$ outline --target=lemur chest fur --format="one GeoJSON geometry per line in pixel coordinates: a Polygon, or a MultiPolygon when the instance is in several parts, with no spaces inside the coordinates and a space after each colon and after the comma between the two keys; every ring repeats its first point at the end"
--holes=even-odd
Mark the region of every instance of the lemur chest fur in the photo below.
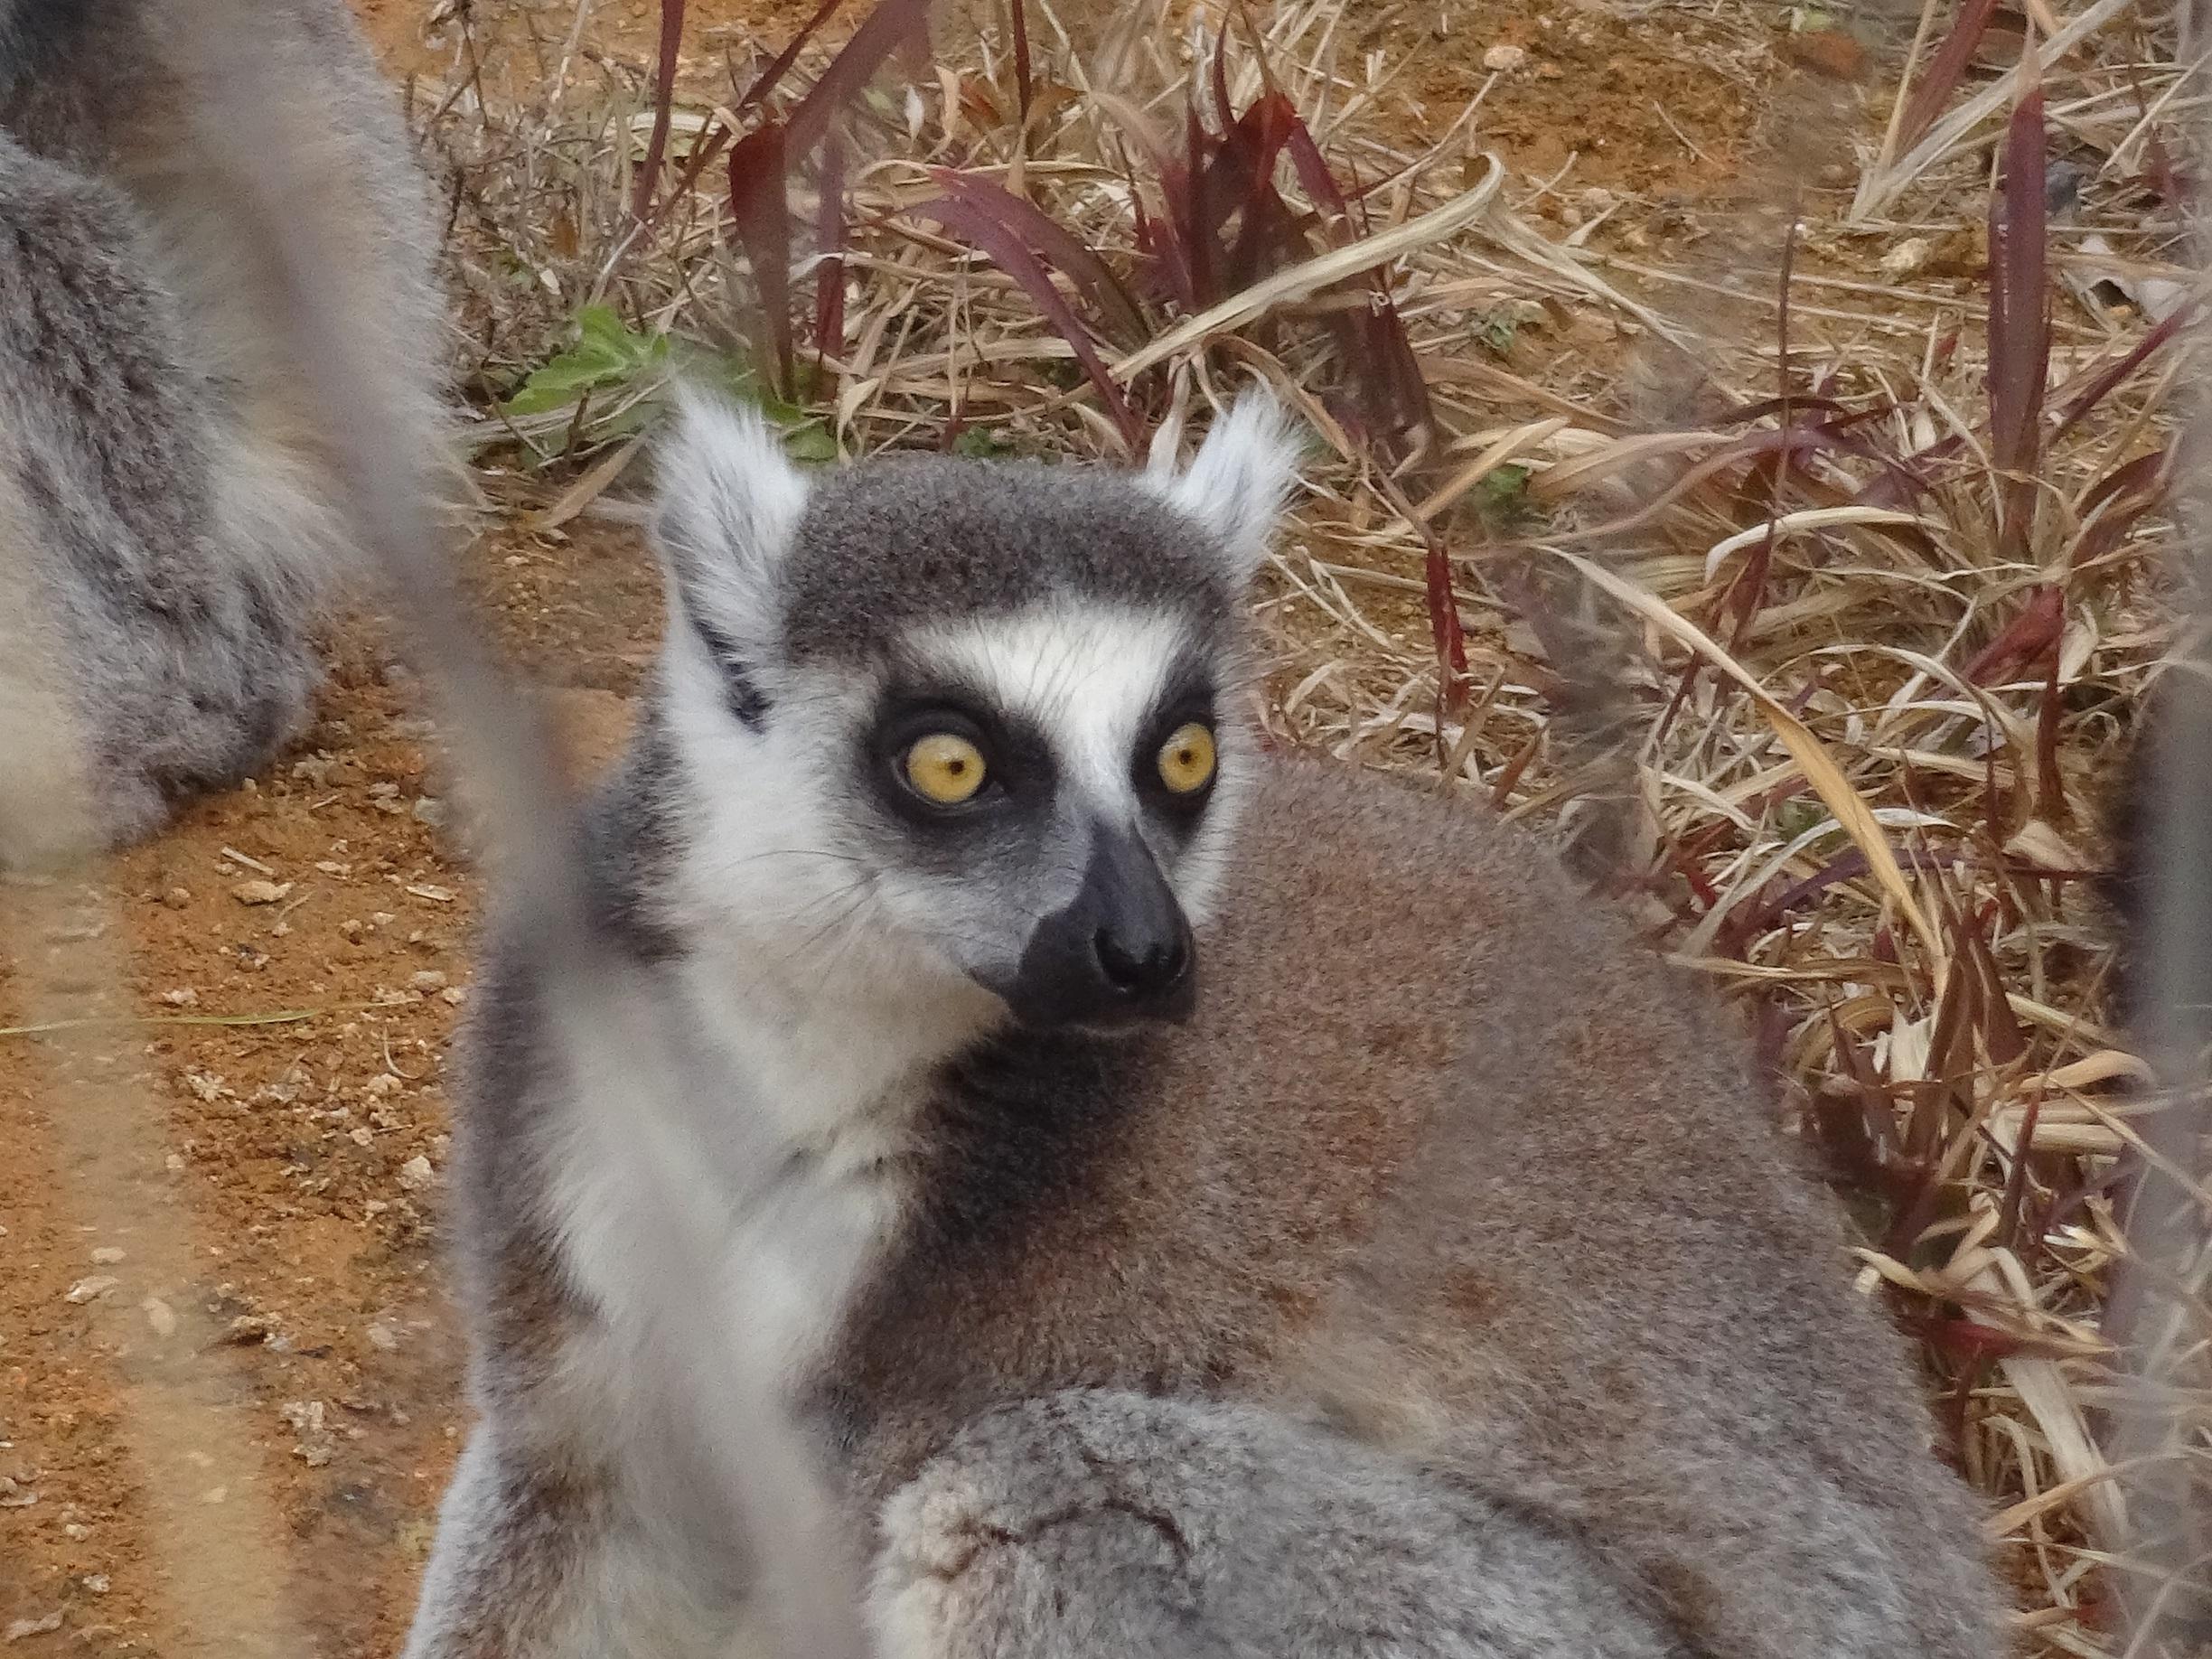
{"type": "Polygon", "coordinates": [[[761,973],[755,952],[719,946],[698,952],[677,968],[671,991],[682,1003],[736,1099],[702,1101],[688,1139],[698,1148],[696,1207],[728,1219],[710,1259],[667,1259],[638,1220],[666,1195],[624,1190],[632,1166],[617,1156],[573,1159],[565,1233],[582,1275],[599,1287],[601,1306],[622,1309],[614,1323],[670,1306],[651,1289],[653,1279],[689,1286],[686,1302],[747,1329],[784,1370],[798,1372],[816,1357],[846,1312],[845,1285],[831,1288],[775,1270],[773,1234],[792,1204],[836,1216],[839,1233],[863,1240],[864,1261],[876,1261],[894,1242],[915,1199],[914,1120],[937,1064],[971,1022],[925,996],[898,998],[858,992],[847,974],[829,974],[802,988],[782,975],[761,973]],[[757,1111],[772,1128],[762,1167],[723,1162],[717,1113],[757,1111]],[[764,1176],[778,1199],[764,1206],[758,1198],[764,1176]]]}

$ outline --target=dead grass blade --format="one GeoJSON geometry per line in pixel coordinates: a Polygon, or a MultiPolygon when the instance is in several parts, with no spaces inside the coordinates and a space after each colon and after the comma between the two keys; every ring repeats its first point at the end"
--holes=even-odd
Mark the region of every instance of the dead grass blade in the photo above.
{"type": "Polygon", "coordinates": [[[1220,335],[1245,326],[1283,304],[1308,298],[1331,286],[1363,275],[1403,256],[1449,239],[1479,220],[1493,205],[1504,176],[1504,165],[1494,156],[1485,156],[1486,174],[1479,183],[1418,218],[1309,259],[1252,285],[1120,358],[1111,368],[1115,379],[1125,385],[1153,366],[1172,361],[1220,335]]]}
{"type": "Polygon", "coordinates": [[[1747,690],[1809,783],[1865,858],[1870,870],[1932,960],[1944,960],[1940,942],[1874,814],[1814,735],[1743,665],[1700,629],[1652,595],[1580,555],[1555,552],[1589,582],[1722,671],[1747,690]]]}

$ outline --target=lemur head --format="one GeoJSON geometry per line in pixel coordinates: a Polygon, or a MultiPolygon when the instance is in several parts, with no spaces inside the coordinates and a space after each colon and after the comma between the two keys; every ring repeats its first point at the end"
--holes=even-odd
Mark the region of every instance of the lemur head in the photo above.
{"type": "Polygon", "coordinates": [[[662,457],[657,533],[670,595],[662,695],[695,814],[686,895],[803,975],[809,958],[859,950],[920,989],[935,980],[980,989],[1025,1026],[1101,1027],[1187,1015],[1195,989],[1194,919],[1202,920],[1220,872],[1254,743],[1242,714],[1243,592],[1264,552],[1296,462],[1282,415],[1270,399],[1248,398],[1220,422],[1186,471],[1161,458],[1148,472],[904,455],[803,477],[752,414],[692,397],[662,457]]]}

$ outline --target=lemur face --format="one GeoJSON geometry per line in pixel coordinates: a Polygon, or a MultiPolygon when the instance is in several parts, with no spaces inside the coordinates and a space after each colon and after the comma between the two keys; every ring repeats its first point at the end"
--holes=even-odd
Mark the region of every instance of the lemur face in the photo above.
{"type": "Polygon", "coordinates": [[[720,872],[748,924],[786,927],[793,947],[887,951],[900,973],[961,979],[996,998],[1024,1026],[1104,1028],[1188,1016],[1197,984],[1194,931],[1217,883],[1252,752],[1242,699],[1242,596],[1289,479],[1292,456],[1273,407],[1258,403],[1229,416],[1187,473],[1126,475],[1093,469],[899,458],[827,474],[811,489],[754,423],[722,408],[691,405],[665,465],[660,537],[671,570],[670,705],[701,807],[705,868],[720,872]]]}
{"type": "Polygon", "coordinates": [[[1225,714],[1234,647],[1170,611],[1084,603],[920,626],[905,633],[839,744],[848,767],[844,807],[851,841],[874,869],[885,910],[1002,1000],[1026,1026],[1108,1025],[1189,1014],[1196,985],[1190,913],[1204,900],[1230,829],[1230,804],[1247,736],[1225,714]]]}

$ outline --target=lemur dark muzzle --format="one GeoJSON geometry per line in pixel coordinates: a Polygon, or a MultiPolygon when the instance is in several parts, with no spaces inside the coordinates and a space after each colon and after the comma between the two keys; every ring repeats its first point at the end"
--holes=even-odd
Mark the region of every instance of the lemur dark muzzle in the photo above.
{"type": "Polygon", "coordinates": [[[1080,889],[1069,905],[1036,925],[1006,998],[1019,1022],[1034,1027],[1118,1026],[1143,1021],[1186,1021],[1195,1006],[1195,943],[1187,918],[1151,854],[1131,831],[1100,828],[1080,889]]]}

